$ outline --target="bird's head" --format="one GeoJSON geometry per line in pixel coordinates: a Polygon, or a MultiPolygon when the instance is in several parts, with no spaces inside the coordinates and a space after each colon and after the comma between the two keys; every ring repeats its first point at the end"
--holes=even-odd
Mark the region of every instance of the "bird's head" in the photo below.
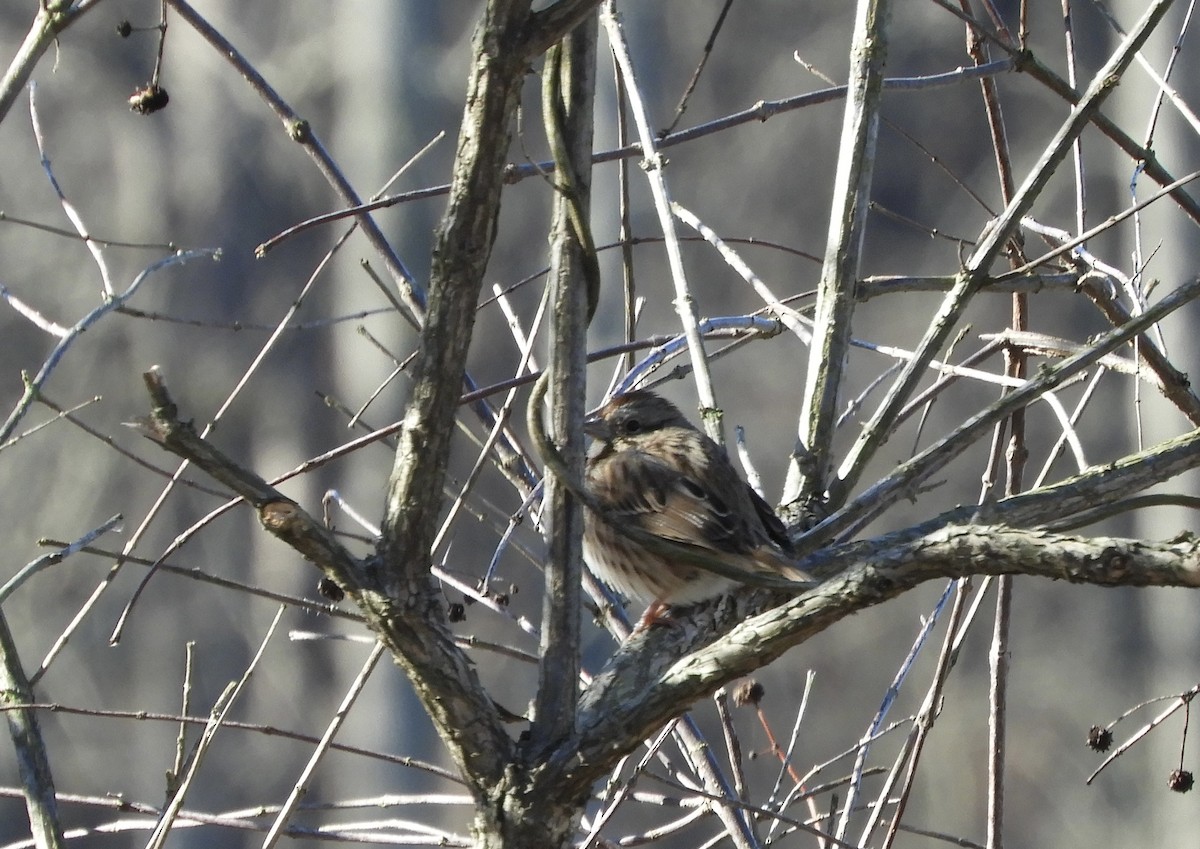
{"type": "Polygon", "coordinates": [[[615,397],[584,421],[584,432],[596,439],[611,444],[627,441],[637,442],[640,436],[670,427],[678,427],[693,430],[693,426],[671,402],[651,392],[643,390],[635,390],[615,397]]]}

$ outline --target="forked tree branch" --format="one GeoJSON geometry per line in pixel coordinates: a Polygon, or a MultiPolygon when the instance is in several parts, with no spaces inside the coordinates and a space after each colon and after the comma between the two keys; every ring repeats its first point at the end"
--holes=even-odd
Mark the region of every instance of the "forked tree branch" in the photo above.
{"type": "MultiPolygon", "coordinates": [[[[1072,83],[1061,77],[1035,55],[998,37],[979,22],[946,0],[931,0],[939,7],[962,20],[969,26],[1011,57],[1017,64],[1017,69],[1043,84],[1058,96],[1072,104],[1078,103],[1083,95],[1075,89],[1072,83]]],[[[1090,117],[1095,126],[1134,161],[1142,166],[1146,175],[1162,187],[1172,183],[1176,180],[1160,163],[1153,149],[1138,142],[1100,111],[1090,117]]],[[[1200,202],[1190,196],[1184,188],[1176,187],[1169,193],[1182,211],[1195,221],[1200,222],[1200,202]]]]}
{"type": "Polygon", "coordinates": [[[95,7],[100,0],[85,0],[72,8],[72,0],[49,0],[39,4],[35,18],[24,40],[0,81],[0,122],[1,124],[31,76],[35,67],[45,52],[65,29],[95,7]]]}
{"type": "Polygon", "coordinates": [[[186,459],[228,487],[254,508],[263,527],[318,567],[350,596],[396,661],[405,668],[461,772],[478,795],[497,782],[511,759],[512,742],[503,729],[499,712],[481,686],[474,668],[447,628],[440,597],[426,596],[424,608],[416,606],[420,598],[392,596],[391,576],[381,571],[378,562],[357,560],[325,526],[288,497],[200,437],[188,422],[182,421],[160,373],[156,369],[144,375],[153,406],[151,415],[135,423],[143,434],[177,456],[186,459]]]}
{"type": "MultiPolygon", "coordinates": [[[[1165,543],[1109,538],[1084,538],[973,522],[1001,520],[1014,523],[1051,520],[1095,501],[1097,488],[1114,481],[1127,491],[1168,479],[1200,462],[1200,430],[1043,491],[1037,490],[981,508],[987,515],[948,514],[944,519],[971,523],[897,532],[877,539],[834,546],[810,557],[804,565],[832,578],[797,598],[767,591],[747,591],[672,628],[646,631],[627,642],[582,696],[576,739],[565,740],[542,761],[533,781],[565,802],[577,798],[625,753],[686,706],[737,677],[757,669],[846,616],[889,599],[932,578],[984,574],[1023,574],[1110,586],[1200,586],[1200,544],[1190,534],[1165,543]],[[713,633],[729,632],[694,652],[713,633]]],[[[321,525],[291,501],[197,437],[179,418],[161,382],[148,376],[156,410],[143,425],[162,446],[191,461],[256,505],[265,527],[308,557],[351,593],[367,615],[370,624],[397,657],[409,657],[415,649],[405,641],[417,638],[431,645],[421,652],[446,651],[424,631],[380,612],[369,583],[379,576],[369,563],[357,563],[321,525]]],[[[477,702],[482,690],[460,685],[474,674],[450,669],[430,684],[424,679],[413,679],[422,696],[455,699],[448,713],[481,710],[448,741],[452,751],[473,751],[484,762],[511,756],[509,738],[500,731],[493,704],[477,702]]],[[[458,659],[459,651],[444,653],[444,663],[458,659]]]]}

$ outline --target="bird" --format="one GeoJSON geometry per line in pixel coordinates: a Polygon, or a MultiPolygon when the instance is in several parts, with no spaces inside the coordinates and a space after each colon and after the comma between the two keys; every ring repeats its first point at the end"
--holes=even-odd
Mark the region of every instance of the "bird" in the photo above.
{"type": "Polygon", "coordinates": [[[669,401],[648,390],[634,390],[615,396],[584,421],[584,432],[594,440],[588,451],[584,481],[589,503],[584,517],[583,558],[598,578],[625,597],[648,605],[635,630],[664,622],[669,610],[716,598],[738,585],[739,581],[700,566],[695,560],[713,560],[745,575],[766,574],[810,584],[815,580],[791,561],[785,527],[772,509],[738,474],[722,447],[698,429],[669,401]],[[637,539],[649,540],[653,551],[637,539]],[[671,545],[652,545],[660,539],[671,545]],[[700,555],[689,562],[688,553],[700,555]]]}

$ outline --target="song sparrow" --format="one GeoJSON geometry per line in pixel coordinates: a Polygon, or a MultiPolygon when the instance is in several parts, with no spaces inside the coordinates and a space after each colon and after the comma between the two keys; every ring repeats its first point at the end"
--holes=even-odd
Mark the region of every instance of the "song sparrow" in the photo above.
{"type": "Polygon", "coordinates": [[[631,526],[657,537],[698,549],[745,573],[766,573],[806,582],[813,579],[790,562],[784,526],[766,502],[741,480],[722,448],[695,427],[668,401],[648,391],[634,391],[615,397],[585,422],[585,432],[598,441],[589,450],[585,485],[601,512],[587,511],[583,544],[584,558],[599,578],[627,597],[649,605],[638,627],[657,621],[669,605],[685,606],[718,596],[735,586],[736,581],[691,563],[648,550],[622,530],[631,526]]]}

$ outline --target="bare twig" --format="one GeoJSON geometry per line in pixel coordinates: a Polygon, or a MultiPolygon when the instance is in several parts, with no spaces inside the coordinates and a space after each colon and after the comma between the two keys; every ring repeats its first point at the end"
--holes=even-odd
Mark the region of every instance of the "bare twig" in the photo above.
{"type": "Polygon", "coordinates": [[[719,34],[734,0],[725,0],[701,53],[701,57],[676,106],[674,116],[670,123],[659,135],[666,135],[673,131],[678,124],[687,108],[688,102],[697,85],[714,47],[716,39],[719,34]]]}
{"type": "Polygon", "coordinates": [[[43,0],[39,5],[37,14],[23,42],[0,80],[0,124],[4,120],[44,53],[55,41],[60,34],[98,4],[99,0],[86,0],[76,3],[72,0],[43,0]]]}
{"type": "Polygon", "coordinates": [[[62,546],[58,550],[42,556],[28,563],[2,586],[0,586],[0,606],[14,592],[31,577],[46,568],[60,563],[68,557],[84,549],[101,536],[115,529],[124,520],[121,515],[117,514],[68,545],[62,546]]]}
{"type": "Polygon", "coordinates": [[[665,246],[675,292],[674,303],[684,335],[688,341],[688,350],[705,428],[718,444],[723,444],[720,414],[707,364],[707,359],[698,325],[698,313],[687,281],[672,214],[670,197],[663,171],[664,161],[657,149],[657,144],[639,87],[620,20],[611,1],[607,0],[602,6],[601,19],[620,70],[641,143],[643,165],[655,203],[655,207],[665,240],[665,246]]]}
{"type": "Polygon", "coordinates": [[[341,727],[386,648],[382,642],[376,642],[355,679],[347,691],[320,740],[274,820],[263,842],[264,849],[274,846],[285,831],[288,820],[307,791],[313,773],[323,757],[328,752],[334,737],[341,727]]]}
{"type": "Polygon", "coordinates": [[[905,368],[860,434],[838,471],[838,487],[843,494],[855,485],[869,460],[890,434],[895,414],[912,392],[922,370],[949,337],[966,306],[988,275],[988,269],[1070,149],[1071,142],[1080,134],[1114,88],[1135,54],[1170,7],[1172,0],[1155,0],[1133,30],[1094,77],[1087,91],[1060,128],[997,221],[993,223],[968,260],[954,289],[948,294],[928,328],[914,358],[905,368]]]}
{"type": "Polygon", "coordinates": [[[188,766],[169,802],[163,811],[147,844],[147,849],[161,849],[168,838],[198,769],[230,709],[253,674],[286,608],[280,606],[258,647],[257,651],[240,678],[227,686],[215,703],[210,713],[210,719],[190,756],[188,766]]]}
{"type": "Polygon", "coordinates": [[[1191,701],[1200,691],[1200,687],[1193,688],[1173,699],[1170,705],[1159,714],[1153,718],[1110,754],[1086,779],[1086,784],[1091,784],[1100,773],[1126,752],[1143,739],[1172,715],[1181,709],[1187,708],[1191,701]]]}
{"type": "Polygon", "coordinates": [[[578,755],[563,780],[588,784],[628,748],[614,746],[614,734],[626,740],[640,738],[673,714],[676,706],[708,695],[718,687],[765,664],[843,616],[843,611],[883,602],[920,582],[937,577],[960,577],[967,573],[1030,574],[1107,585],[1163,585],[1200,586],[1200,541],[1190,537],[1162,543],[1104,538],[1068,537],[996,526],[969,525],[944,528],[916,540],[882,538],[869,544],[852,543],[822,552],[822,567],[844,570],[817,589],[749,619],[747,608],[734,606],[716,618],[715,625],[733,628],[704,648],[686,654],[688,634],[661,635],[658,643],[677,642],[672,646],[661,646],[654,659],[638,654],[634,645],[620,652],[584,695],[580,710],[578,755]]]}
{"type": "Polygon", "coordinates": [[[36,103],[36,84],[31,82],[29,94],[30,114],[34,137],[38,150],[42,167],[57,197],[65,215],[74,227],[90,253],[99,270],[101,279],[101,293],[104,298],[111,298],[115,292],[107,262],[101,245],[91,238],[80,214],[67,198],[54,174],[46,146],[46,140],[36,103]]]}
{"type": "MultiPolygon", "coordinates": [[[[184,0],[167,0],[168,5],[227,61],[251,86],[270,107],[282,124],[284,130],[293,141],[300,143],[345,204],[357,206],[362,203],[356,192],[327,151],[309,123],[298,115],[257,70],[228,40],[184,0]]],[[[400,297],[409,311],[405,314],[416,324],[420,324],[424,313],[425,293],[368,214],[362,213],[359,218],[364,234],[379,254],[398,288],[400,297]]]]}
{"type": "MultiPolygon", "coordinates": [[[[836,101],[846,96],[846,86],[832,87],[779,100],[761,100],[749,108],[691,128],[674,132],[657,140],[656,147],[661,150],[687,143],[706,136],[747,124],[766,122],[773,117],[800,109],[836,101]]],[[[983,77],[1011,72],[1017,65],[1011,58],[994,62],[985,67],[961,67],[942,73],[910,77],[885,78],[883,85],[885,90],[915,92],[978,80],[983,77]]],[[[450,193],[451,185],[447,183],[408,191],[316,216],[304,222],[305,228],[336,221],[400,204],[440,197],[450,193]]],[[[531,177],[541,177],[554,171],[556,165],[552,160],[525,164],[510,164],[505,167],[505,182],[516,183],[531,177]]],[[[592,154],[592,165],[642,157],[643,150],[641,142],[634,142],[592,154]]],[[[259,248],[272,249],[283,234],[278,234],[265,242],[259,248]]]]}
{"type": "Polygon", "coordinates": [[[24,393],[0,429],[0,445],[8,440],[23,417],[70,347],[79,339],[81,335],[105,316],[121,306],[133,297],[148,278],[164,268],[202,258],[218,260],[221,252],[214,250],[198,250],[177,254],[155,262],[142,271],[123,292],[106,299],[72,326],[67,334],[62,337],[35,376],[26,379],[24,393]]]}
{"type": "Polygon", "coordinates": [[[21,662],[19,652],[4,613],[0,608],[0,707],[4,708],[9,734],[12,740],[32,835],[40,849],[61,849],[66,845],[58,814],[54,780],[48,756],[35,711],[30,706],[34,701],[32,689],[21,662]]]}
{"type": "Polygon", "coordinates": [[[893,473],[861,494],[843,508],[802,536],[800,540],[828,540],[845,528],[878,514],[913,486],[931,475],[960,453],[995,423],[1062,381],[1078,373],[1200,294],[1200,277],[1180,287],[1140,316],[1100,337],[1093,347],[1043,371],[968,420],[953,432],[897,468],[893,473]]]}
{"type": "MultiPolygon", "coordinates": [[[[884,726],[884,722],[899,693],[939,618],[954,589],[954,584],[950,584],[945,589],[932,611],[932,615],[925,617],[909,651],[901,663],[885,693],[881,703],[859,743],[852,774],[841,816],[833,833],[839,839],[844,839],[849,827],[849,821],[862,789],[862,780],[870,743],[884,726]]],[[[869,823],[860,838],[860,845],[869,845],[869,830],[873,823],[869,823]]],[[[881,805],[888,797],[885,790],[880,795],[877,805],[881,805]]]]}

